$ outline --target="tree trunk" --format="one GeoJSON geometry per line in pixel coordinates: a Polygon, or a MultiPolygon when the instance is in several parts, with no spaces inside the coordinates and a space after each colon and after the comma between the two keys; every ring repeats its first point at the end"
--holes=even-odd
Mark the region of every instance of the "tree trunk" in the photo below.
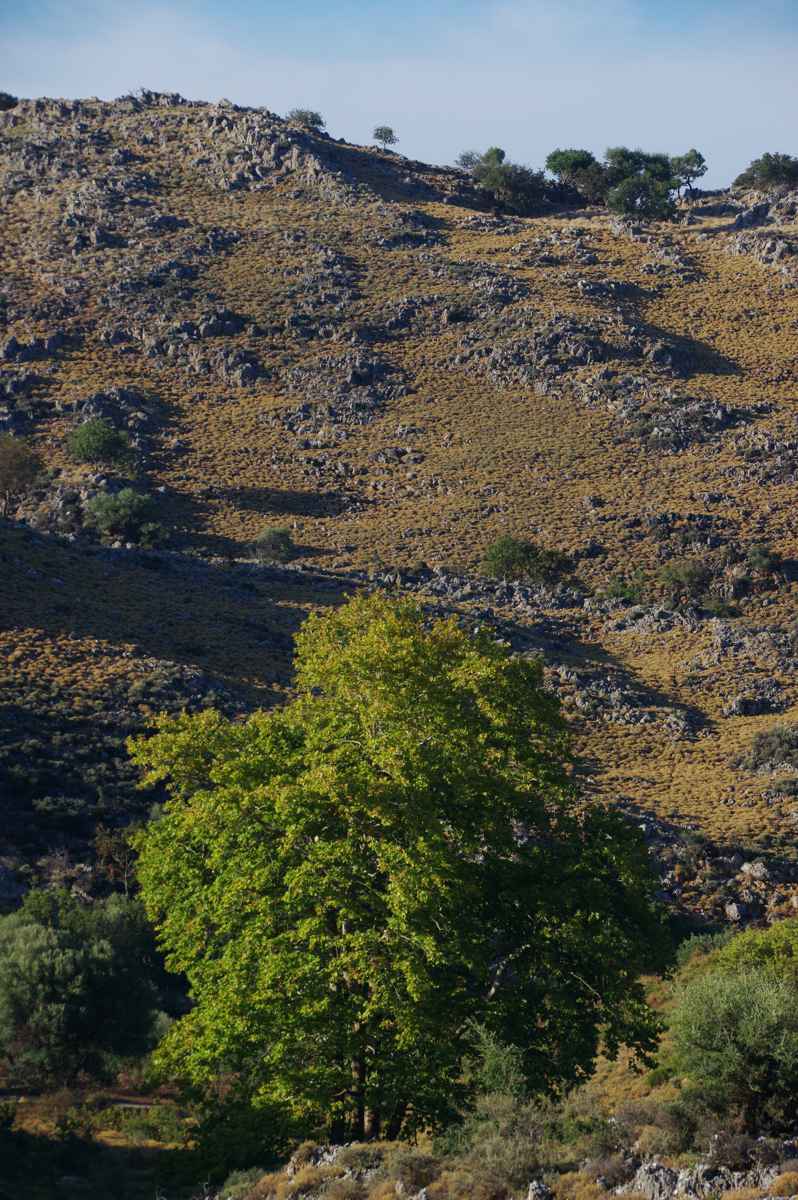
{"type": "Polygon", "coordinates": [[[353,1092],[355,1104],[355,1110],[353,1122],[353,1139],[359,1141],[366,1140],[366,1116],[365,1093],[366,1074],[365,1055],[361,1052],[353,1061],[352,1065],[353,1083],[353,1092]]]}
{"type": "Polygon", "coordinates": [[[399,1137],[408,1106],[407,1101],[399,1101],[396,1105],[386,1128],[386,1140],[393,1141],[399,1137]]]}

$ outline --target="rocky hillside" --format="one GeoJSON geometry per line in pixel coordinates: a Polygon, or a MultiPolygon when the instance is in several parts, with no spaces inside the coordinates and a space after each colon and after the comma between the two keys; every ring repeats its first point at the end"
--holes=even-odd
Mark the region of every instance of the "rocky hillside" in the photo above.
{"type": "Polygon", "coordinates": [[[93,882],[92,830],[142,814],[156,797],[136,792],[122,742],[158,709],[215,703],[237,712],[278,699],[290,685],[291,636],[306,612],[363,585],[403,587],[496,628],[520,651],[544,655],[549,680],[573,717],[586,785],[640,820],[658,853],[665,896],[691,913],[743,923],[791,910],[798,874],[791,861],[798,810],[798,624],[795,612],[798,548],[798,233],[797,198],[710,196],[684,211],[680,223],[636,228],[596,209],[548,211],[529,219],[491,215],[466,175],[304,130],[268,112],[147,93],[114,102],[27,100],[0,115],[0,430],[30,438],[48,467],[39,487],[0,526],[0,792],[10,840],[0,865],[0,893],[12,899],[32,874],[93,882]],[[130,487],[152,497],[163,533],[155,550],[97,537],[86,517],[94,497],[130,487]],[[486,580],[479,570],[487,546],[507,533],[568,555],[559,579],[536,587],[486,580]],[[96,417],[127,434],[133,453],[114,471],[76,462],[68,438],[80,423],[96,417]],[[276,526],[288,529],[298,553],[281,568],[253,560],[252,540],[276,526]]]}

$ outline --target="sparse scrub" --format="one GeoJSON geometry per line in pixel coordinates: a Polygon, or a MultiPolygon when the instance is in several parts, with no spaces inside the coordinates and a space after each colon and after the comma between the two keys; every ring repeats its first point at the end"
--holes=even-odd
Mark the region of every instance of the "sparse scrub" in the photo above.
{"type": "Polygon", "coordinates": [[[658,576],[659,583],[668,600],[674,603],[681,599],[700,600],[704,597],[715,574],[713,564],[706,560],[698,558],[688,558],[669,562],[660,569],[658,576]]]}
{"type": "Polygon", "coordinates": [[[100,417],[96,417],[84,422],[73,429],[67,439],[67,447],[72,458],[81,463],[120,463],[129,460],[131,456],[131,450],[129,438],[125,433],[116,429],[100,417]]]}
{"type": "Polygon", "coordinates": [[[256,560],[262,563],[281,562],[288,562],[297,556],[298,551],[288,528],[268,528],[261,532],[253,543],[253,550],[256,560]]]}
{"type": "Polygon", "coordinates": [[[534,583],[549,583],[557,580],[570,566],[567,556],[558,551],[542,548],[530,541],[507,535],[499,538],[488,547],[481,567],[485,574],[494,578],[505,578],[534,583]]]}
{"type": "Polygon", "coordinates": [[[151,519],[155,514],[155,504],[150,496],[140,493],[129,487],[124,487],[117,493],[101,492],[90,500],[86,507],[86,523],[89,528],[93,528],[103,540],[124,540],[146,547],[154,545],[160,538],[162,527],[151,519]]]}
{"type": "Polygon", "coordinates": [[[292,122],[314,130],[322,130],[326,127],[326,123],[322,115],[319,111],[307,108],[293,108],[287,115],[287,119],[292,122]]]}
{"type": "Polygon", "coordinates": [[[798,725],[779,724],[756,734],[748,750],[735,759],[735,765],[749,771],[772,771],[781,767],[798,768],[798,725]]]}
{"type": "Polygon", "coordinates": [[[13,505],[30,492],[41,475],[43,464],[38,454],[25,440],[9,435],[0,435],[0,515],[7,517],[13,505]]]}

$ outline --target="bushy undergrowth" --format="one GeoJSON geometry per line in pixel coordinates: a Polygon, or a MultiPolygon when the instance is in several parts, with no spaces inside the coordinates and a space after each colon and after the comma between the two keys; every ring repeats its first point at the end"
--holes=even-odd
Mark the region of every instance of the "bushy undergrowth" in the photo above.
{"type": "Polygon", "coordinates": [[[162,533],[160,524],[152,520],[156,510],[154,502],[150,496],[140,493],[129,487],[124,487],[117,493],[101,492],[90,500],[86,507],[86,525],[95,530],[103,541],[121,540],[134,543],[144,547],[151,547],[159,541],[162,533]]]}
{"type": "Polygon", "coordinates": [[[297,549],[293,541],[289,530],[285,528],[269,528],[262,531],[253,542],[253,550],[256,560],[263,563],[278,562],[287,562],[296,557],[297,549]]]}
{"type": "Polygon", "coordinates": [[[74,428],[67,437],[67,448],[72,458],[81,463],[119,463],[127,461],[131,455],[130,439],[124,432],[116,430],[111,424],[99,417],[88,420],[74,428]]]}
{"type": "Polygon", "coordinates": [[[529,583],[552,583],[564,574],[570,565],[567,556],[558,551],[540,547],[531,541],[507,535],[499,538],[487,548],[482,565],[483,572],[490,577],[517,580],[529,583]]]}
{"type": "Polygon", "coordinates": [[[771,771],[781,767],[798,768],[798,725],[778,724],[768,729],[759,731],[754,737],[749,748],[735,759],[735,765],[749,771],[771,771]]]}

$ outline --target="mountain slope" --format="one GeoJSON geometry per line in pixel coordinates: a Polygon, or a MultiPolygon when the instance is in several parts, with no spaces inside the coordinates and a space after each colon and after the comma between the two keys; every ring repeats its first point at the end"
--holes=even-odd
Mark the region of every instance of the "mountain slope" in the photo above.
{"type": "MultiPolygon", "coordinates": [[[[36,689],[46,681],[66,708],[95,701],[109,726],[141,727],[135,688],[166,672],[162,701],[177,707],[213,694],[234,711],[274,700],[290,682],[290,638],[303,614],[375,576],[496,624],[519,649],[545,654],[549,677],[573,715],[585,773],[595,793],[657,817],[651,833],[660,844],[688,826],[716,841],[715,868],[726,844],[790,854],[797,812],[792,768],[754,771],[731,765],[759,731],[798,720],[792,562],[796,557],[798,294],[790,262],[798,237],[794,211],[782,204],[764,228],[740,232],[733,204],[698,203],[690,223],[635,230],[597,210],[549,212],[527,219],[491,216],[465,176],[292,127],[270,113],[150,94],[113,103],[25,101],[0,117],[2,186],[0,426],[33,439],[53,475],[15,516],[36,529],[0,524],[3,663],[5,804],[26,815],[17,848],[34,843],[35,812],[55,812],[38,851],[67,842],[76,856],[110,789],[108,820],[117,820],[134,793],[109,782],[123,762],[121,749],[96,748],[90,726],[74,736],[107,765],[82,808],[55,773],[22,803],[20,731],[35,721],[50,755],[58,723],[36,689]],[[100,549],[82,524],[88,497],[127,482],[154,495],[167,536],[162,551],[100,549]],[[573,576],[543,589],[488,585],[478,575],[485,548],[507,532],[569,553],[573,576]],[[94,413],[130,433],[136,462],[115,475],[71,462],[64,439],[77,422],[94,413]],[[272,526],[289,526],[302,555],[283,571],[251,564],[252,538],[272,526]],[[687,559],[706,571],[706,596],[669,600],[661,568],[687,559]],[[765,544],[783,557],[778,569],[758,548],[765,544]]],[[[734,888],[696,886],[687,906],[721,913],[734,888]]],[[[751,900],[750,911],[789,892],[774,885],[751,900]]],[[[668,875],[669,894],[683,900],[685,885],[668,875]]]]}

